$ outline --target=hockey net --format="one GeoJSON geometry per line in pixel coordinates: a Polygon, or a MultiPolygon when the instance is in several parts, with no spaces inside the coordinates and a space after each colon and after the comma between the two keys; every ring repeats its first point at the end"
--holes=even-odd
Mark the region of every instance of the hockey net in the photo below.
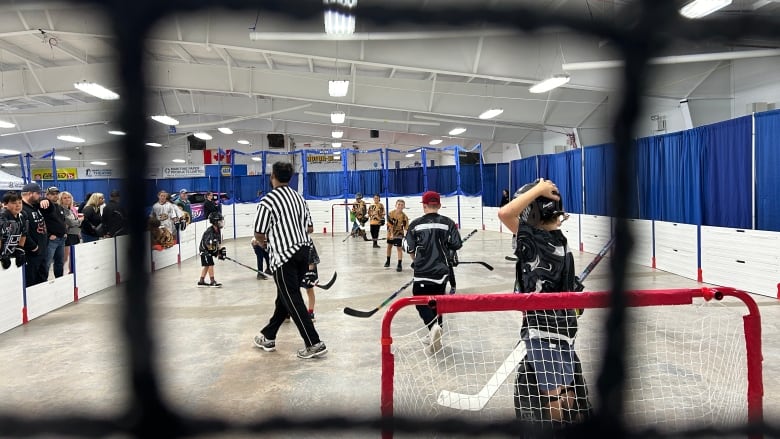
{"type": "MultiPolygon", "coordinates": [[[[587,405],[599,407],[598,395],[595,388],[607,339],[605,328],[609,293],[556,293],[418,297],[401,299],[391,306],[383,322],[382,415],[430,419],[454,418],[488,422],[521,419],[532,423],[531,429],[560,426],[587,418],[587,405]],[[568,408],[557,412],[563,422],[553,422],[538,391],[528,392],[530,382],[537,382],[533,366],[543,363],[522,361],[526,356],[526,344],[519,341],[523,310],[560,309],[562,303],[571,308],[582,308],[586,311],[577,319],[578,331],[572,345],[582,367],[574,367],[575,380],[567,386],[568,408]],[[413,305],[426,305],[430,299],[443,319],[440,343],[432,342],[413,305]]],[[[692,428],[735,426],[762,419],[762,402],[760,317],[755,303],[748,294],[738,290],[701,288],[678,290],[649,290],[628,292],[627,344],[623,410],[625,426],[635,431],[651,428],[670,433],[692,428]]],[[[562,357],[544,358],[547,370],[562,357]]]]}

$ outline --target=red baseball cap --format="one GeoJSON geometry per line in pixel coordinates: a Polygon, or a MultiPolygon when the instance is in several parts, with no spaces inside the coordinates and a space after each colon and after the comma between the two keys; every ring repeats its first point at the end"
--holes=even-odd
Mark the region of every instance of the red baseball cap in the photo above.
{"type": "Polygon", "coordinates": [[[422,199],[422,204],[435,205],[440,205],[440,195],[438,192],[432,191],[428,191],[423,194],[422,199]]]}

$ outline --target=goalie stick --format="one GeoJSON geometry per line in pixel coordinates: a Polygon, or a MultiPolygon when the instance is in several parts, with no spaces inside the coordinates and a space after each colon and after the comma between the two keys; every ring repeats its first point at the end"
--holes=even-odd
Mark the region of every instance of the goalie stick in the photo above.
{"type": "MultiPolygon", "coordinates": [[[[495,394],[503,383],[513,372],[515,367],[524,357],[526,352],[525,345],[522,341],[514,349],[504,361],[482,389],[476,394],[472,395],[459,393],[446,390],[441,390],[436,401],[440,405],[460,410],[481,411],[489,401],[495,394]]],[[[612,237],[576,279],[576,287],[575,291],[582,291],[584,287],[582,283],[603,258],[614,244],[616,238],[612,237]]]]}
{"type": "Polygon", "coordinates": [[[405,284],[394,292],[378,306],[372,310],[368,311],[362,311],[347,307],[344,308],[344,313],[351,316],[363,318],[367,318],[370,317],[391,301],[401,292],[412,284],[415,280],[410,280],[405,284]]]}
{"type": "MultiPolygon", "coordinates": [[[[264,277],[265,279],[269,279],[270,277],[269,275],[252,267],[242,263],[238,261],[227,256],[225,256],[225,259],[228,260],[257,273],[264,277]]],[[[331,288],[335,282],[337,278],[337,272],[336,271],[328,282],[323,284],[318,280],[315,286],[322,289],[327,290],[331,288]]]]}

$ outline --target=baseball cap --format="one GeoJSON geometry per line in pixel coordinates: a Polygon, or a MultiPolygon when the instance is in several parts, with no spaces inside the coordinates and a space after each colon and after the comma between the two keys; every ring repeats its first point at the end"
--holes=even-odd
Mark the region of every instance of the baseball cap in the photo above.
{"type": "Polygon", "coordinates": [[[183,188],[178,192],[181,193],[188,193],[188,190],[184,188],[183,188]]]}
{"type": "Polygon", "coordinates": [[[120,194],[119,190],[115,189],[110,192],[110,197],[119,197],[120,195],[120,194]]]}
{"type": "Polygon", "coordinates": [[[36,183],[28,183],[23,186],[21,192],[23,193],[27,193],[31,192],[40,193],[41,191],[41,187],[36,183]]]}
{"type": "Polygon", "coordinates": [[[435,205],[439,205],[440,203],[440,195],[438,192],[432,191],[428,191],[423,194],[422,199],[422,204],[435,205]]]}
{"type": "Polygon", "coordinates": [[[363,198],[363,194],[359,192],[357,192],[355,196],[356,199],[360,199],[363,198]]]}
{"type": "Polygon", "coordinates": [[[55,186],[51,186],[53,187],[49,187],[46,191],[47,194],[53,194],[58,193],[60,192],[58,188],[55,186]]]}

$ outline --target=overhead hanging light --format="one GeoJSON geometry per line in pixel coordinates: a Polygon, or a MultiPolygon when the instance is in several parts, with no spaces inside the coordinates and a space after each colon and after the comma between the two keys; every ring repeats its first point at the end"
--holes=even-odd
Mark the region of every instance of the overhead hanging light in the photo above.
{"type": "Polygon", "coordinates": [[[680,14],[687,18],[692,19],[700,18],[713,13],[731,4],[733,0],[695,0],[683,6],[680,10],[680,14]]]}
{"type": "Polygon", "coordinates": [[[263,159],[261,157],[257,157],[255,156],[250,159],[253,161],[259,162],[263,159]]]}
{"type": "Polygon", "coordinates": [[[530,87],[529,90],[530,93],[543,93],[549,91],[565,84],[570,81],[570,76],[567,74],[556,74],[551,77],[544,80],[530,87]]]}
{"type": "Polygon", "coordinates": [[[328,80],[329,85],[328,89],[330,97],[343,97],[347,95],[350,81],[348,80],[328,80]]]}
{"type": "Polygon", "coordinates": [[[207,133],[205,132],[197,132],[193,134],[196,138],[203,140],[209,140],[213,139],[213,137],[207,133]]]}
{"type": "Polygon", "coordinates": [[[332,142],[331,145],[334,148],[340,148],[342,147],[342,143],[340,142],[332,142]]]}
{"type": "Polygon", "coordinates": [[[172,159],[172,162],[177,163],[186,163],[186,160],[182,159],[172,159]]]}
{"type": "Polygon", "coordinates": [[[112,135],[123,136],[127,134],[123,131],[117,130],[109,130],[108,133],[112,135]]]}
{"type": "Polygon", "coordinates": [[[339,5],[351,9],[357,5],[357,0],[322,0],[326,8],[324,16],[325,33],[331,35],[350,35],[354,34],[356,20],[354,15],[336,10],[330,9],[328,5],[339,5]]]}
{"type": "Polygon", "coordinates": [[[332,137],[338,139],[343,137],[344,132],[340,130],[335,130],[331,132],[332,136],[332,137]]]}
{"type": "Polygon", "coordinates": [[[16,126],[14,123],[9,122],[1,120],[0,121],[0,128],[12,128],[16,126]]]}
{"type": "Polygon", "coordinates": [[[342,111],[335,111],[330,114],[331,122],[331,123],[338,124],[344,123],[346,119],[346,114],[342,111]]]}
{"type": "Polygon", "coordinates": [[[65,161],[70,161],[71,159],[70,157],[61,155],[55,155],[52,157],[56,160],[65,161]]]}
{"type": "Polygon", "coordinates": [[[103,166],[107,165],[107,163],[102,161],[91,161],[90,164],[99,166],[103,166]]]}
{"type": "Polygon", "coordinates": [[[441,139],[434,139],[429,142],[429,145],[437,145],[443,142],[442,141],[441,139]]]}
{"type": "Polygon", "coordinates": [[[158,147],[156,148],[162,147],[162,144],[155,142],[147,142],[146,144],[147,146],[158,147]]]}
{"type": "Polygon", "coordinates": [[[5,155],[17,155],[21,154],[21,152],[16,150],[10,149],[0,149],[0,154],[5,155]]]}
{"type": "Polygon", "coordinates": [[[104,100],[114,100],[119,99],[120,96],[116,93],[99,84],[85,81],[84,81],[74,83],[74,87],[79,90],[83,92],[104,100]]]}
{"type": "Polygon", "coordinates": [[[227,127],[221,127],[217,129],[219,130],[218,131],[224,134],[231,135],[229,134],[233,134],[233,130],[227,127]]]}
{"type": "Polygon", "coordinates": [[[85,141],[86,140],[80,137],[69,135],[60,135],[56,137],[58,138],[57,139],[68,142],[75,143],[84,143],[85,141]]]}
{"type": "Polygon", "coordinates": [[[14,167],[19,166],[19,165],[15,163],[6,162],[1,164],[0,165],[0,166],[5,167],[14,167]]]}
{"type": "Polygon", "coordinates": [[[333,155],[336,156],[337,156],[341,155],[341,151],[340,151],[336,150],[338,151],[333,151],[333,155]]]}
{"type": "Polygon", "coordinates": [[[493,108],[485,111],[477,117],[480,119],[486,120],[487,119],[491,119],[503,113],[504,111],[503,109],[497,108],[493,108]]]}
{"type": "Polygon", "coordinates": [[[455,128],[450,131],[449,130],[449,135],[458,135],[463,133],[468,130],[466,128],[458,127],[459,128],[455,128]]]}
{"type": "Polygon", "coordinates": [[[407,158],[415,157],[414,156],[415,154],[413,153],[408,153],[404,156],[407,158]]]}
{"type": "Polygon", "coordinates": [[[251,143],[247,140],[241,139],[242,140],[238,140],[237,143],[244,145],[248,145],[251,143]]]}
{"type": "Polygon", "coordinates": [[[165,115],[155,115],[150,117],[152,118],[152,119],[162,124],[169,126],[174,126],[179,124],[178,120],[172,117],[165,115]]]}

